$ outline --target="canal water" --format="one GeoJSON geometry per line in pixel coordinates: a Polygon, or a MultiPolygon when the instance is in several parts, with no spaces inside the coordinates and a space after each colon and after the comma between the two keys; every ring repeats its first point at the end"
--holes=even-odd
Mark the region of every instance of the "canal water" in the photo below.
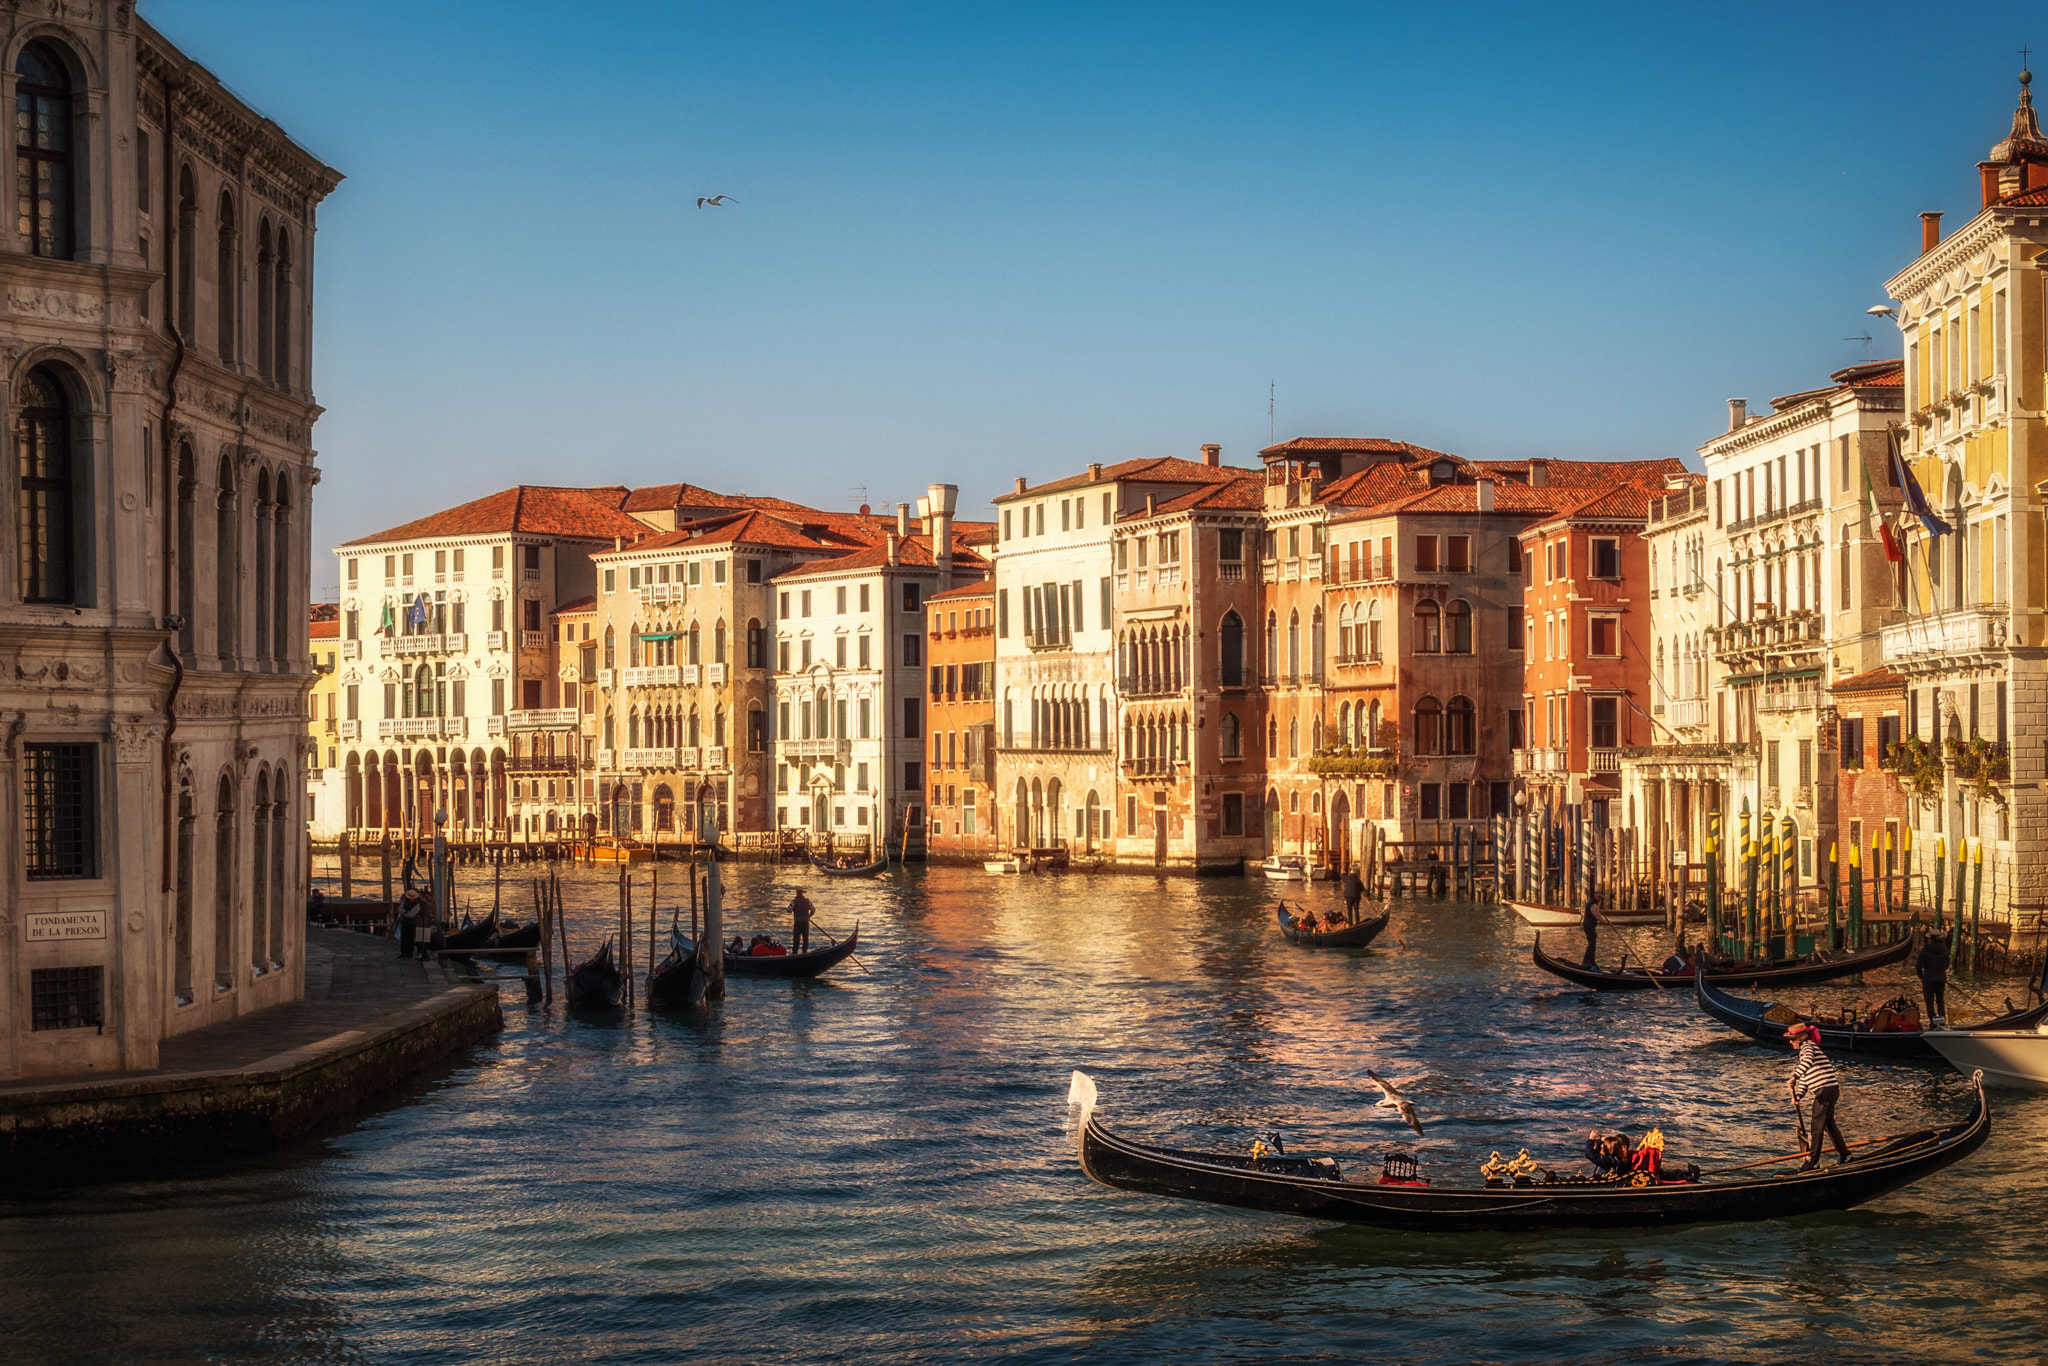
{"type": "MultiPolygon", "coordinates": [[[[710,1018],[573,1019],[506,994],[506,1032],[348,1126],[274,1154],[0,1204],[0,1293],[9,1362],[645,1363],[679,1361],[1522,1361],[2031,1361],[2043,1352],[2048,1097],[1996,1094],[1993,1143],[1965,1165],[1858,1211],[1755,1225],[1609,1235],[1421,1236],[1353,1229],[1109,1192],[1081,1176],[1064,1126],[1070,1069],[1090,1071],[1112,1123],[1138,1137],[1231,1148],[1278,1127],[1292,1151],[1325,1151],[1369,1170],[1386,1150],[1412,1150],[1437,1179],[1470,1179],[1491,1150],[1568,1162],[1590,1125],[1661,1123],[1674,1156],[1712,1166],[1790,1149],[1784,1060],[1702,1020],[1682,993],[1584,994],[1533,969],[1529,933],[1495,906],[1403,902],[1382,942],[1364,953],[1294,949],[1275,932],[1269,884],[1081,875],[997,878],[969,869],[914,869],[865,885],[757,865],[736,870],[729,905],[771,907],[807,886],[827,931],[860,929],[861,961],[813,983],[740,980],[710,1018]],[[1364,1069],[1407,1081],[1428,1129],[1419,1140],[1374,1101],[1364,1069]]],[[[1853,1139],[1963,1113],[1963,1079],[1932,1066],[1848,1064],[1842,1118],[1853,1139]]],[[[566,898],[585,944],[614,913],[616,870],[570,872],[566,898]]],[[[1891,978],[1797,997],[1829,1005],[1890,995],[1891,978]]],[[[785,929],[783,914],[739,910],[733,929],[785,929]]]]}

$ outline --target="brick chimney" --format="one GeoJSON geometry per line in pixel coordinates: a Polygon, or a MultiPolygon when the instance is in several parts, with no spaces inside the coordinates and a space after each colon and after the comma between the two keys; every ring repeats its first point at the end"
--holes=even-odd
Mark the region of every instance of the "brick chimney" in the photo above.
{"type": "Polygon", "coordinates": [[[1943,213],[1938,212],[1922,212],[1920,216],[1922,229],[1922,241],[1921,250],[1923,254],[1934,249],[1940,240],[1940,221],[1943,213]]]}
{"type": "Polygon", "coordinates": [[[1091,462],[1088,467],[1090,481],[1095,482],[1099,481],[1101,477],[1102,465],[1098,462],[1091,462]]]}
{"type": "Polygon", "coordinates": [[[1481,476],[1475,480],[1477,511],[1484,513],[1494,511],[1495,484],[1493,478],[1481,476]]]}
{"type": "Polygon", "coordinates": [[[1015,478],[1014,493],[1021,494],[1027,491],[1027,482],[1025,477],[1019,476],[1015,478]]]}
{"type": "Polygon", "coordinates": [[[1540,487],[1547,486],[1548,480],[1548,463],[1546,458],[1531,458],[1528,462],[1528,481],[1531,487],[1540,487]]]}
{"type": "Polygon", "coordinates": [[[1747,420],[1747,403],[1745,398],[1732,398],[1728,400],[1729,420],[1728,431],[1733,432],[1744,426],[1747,420]]]}
{"type": "Polygon", "coordinates": [[[1201,446],[1202,458],[1201,463],[1206,466],[1213,467],[1220,466],[1220,444],[1204,444],[1201,446]]]}
{"type": "Polygon", "coordinates": [[[952,527],[958,492],[957,485],[933,483],[928,487],[927,502],[931,515],[928,525],[937,572],[937,591],[943,592],[953,586],[953,564],[952,527]]]}

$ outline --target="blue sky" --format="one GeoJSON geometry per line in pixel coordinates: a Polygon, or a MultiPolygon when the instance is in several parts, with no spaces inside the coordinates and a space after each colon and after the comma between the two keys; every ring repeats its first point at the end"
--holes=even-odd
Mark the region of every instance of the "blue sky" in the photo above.
{"type": "MultiPolygon", "coordinates": [[[[152,0],[145,17],[348,178],[321,211],[317,245],[318,549],[512,483],[693,482],[839,507],[895,502],[943,478],[974,508],[1022,474],[1036,481],[1101,461],[1223,444],[1228,462],[1254,463],[1276,383],[1278,434],[1388,435],[1477,457],[1685,455],[1725,423],[1725,399],[1791,393],[1862,357],[1880,286],[1917,251],[1920,209],[1967,221],[1976,203],[1974,163],[2008,127],[2022,42],[2048,43],[2038,7],[1984,5],[1930,56],[1925,7],[1006,6],[341,4],[152,0]],[[1902,82],[1934,62],[1943,99],[1902,82]]],[[[334,579],[318,555],[315,595],[334,579]]]]}

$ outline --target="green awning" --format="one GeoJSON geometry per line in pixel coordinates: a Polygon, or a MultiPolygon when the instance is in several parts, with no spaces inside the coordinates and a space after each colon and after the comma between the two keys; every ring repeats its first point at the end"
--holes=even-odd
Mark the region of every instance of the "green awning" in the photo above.
{"type": "Polygon", "coordinates": [[[1817,666],[1799,670],[1775,671],[1768,674],[1758,676],[1774,679],[1791,679],[1817,677],[1821,676],[1824,672],[1823,668],[1817,666]]]}
{"type": "Polygon", "coordinates": [[[677,633],[672,633],[641,635],[639,639],[646,642],[654,642],[667,641],[676,638],[677,633]]]}

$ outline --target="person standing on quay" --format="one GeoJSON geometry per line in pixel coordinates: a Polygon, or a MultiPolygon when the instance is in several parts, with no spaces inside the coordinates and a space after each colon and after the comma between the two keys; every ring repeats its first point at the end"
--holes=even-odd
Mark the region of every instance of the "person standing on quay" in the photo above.
{"type": "Polygon", "coordinates": [[[1836,1123],[1834,1113],[1839,1097],[1839,1075],[1820,1047],[1820,1032],[1814,1025],[1800,1021],[1787,1030],[1787,1041],[1797,1049],[1795,1067],[1787,1082],[1796,1113],[1811,1101],[1809,1151],[1801,1171],[1813,1170],[1819,1165],[1824,1136],[1832,1141],[1840,1162],[1849,1161],[1848,1148],[1836,1123]]]}

